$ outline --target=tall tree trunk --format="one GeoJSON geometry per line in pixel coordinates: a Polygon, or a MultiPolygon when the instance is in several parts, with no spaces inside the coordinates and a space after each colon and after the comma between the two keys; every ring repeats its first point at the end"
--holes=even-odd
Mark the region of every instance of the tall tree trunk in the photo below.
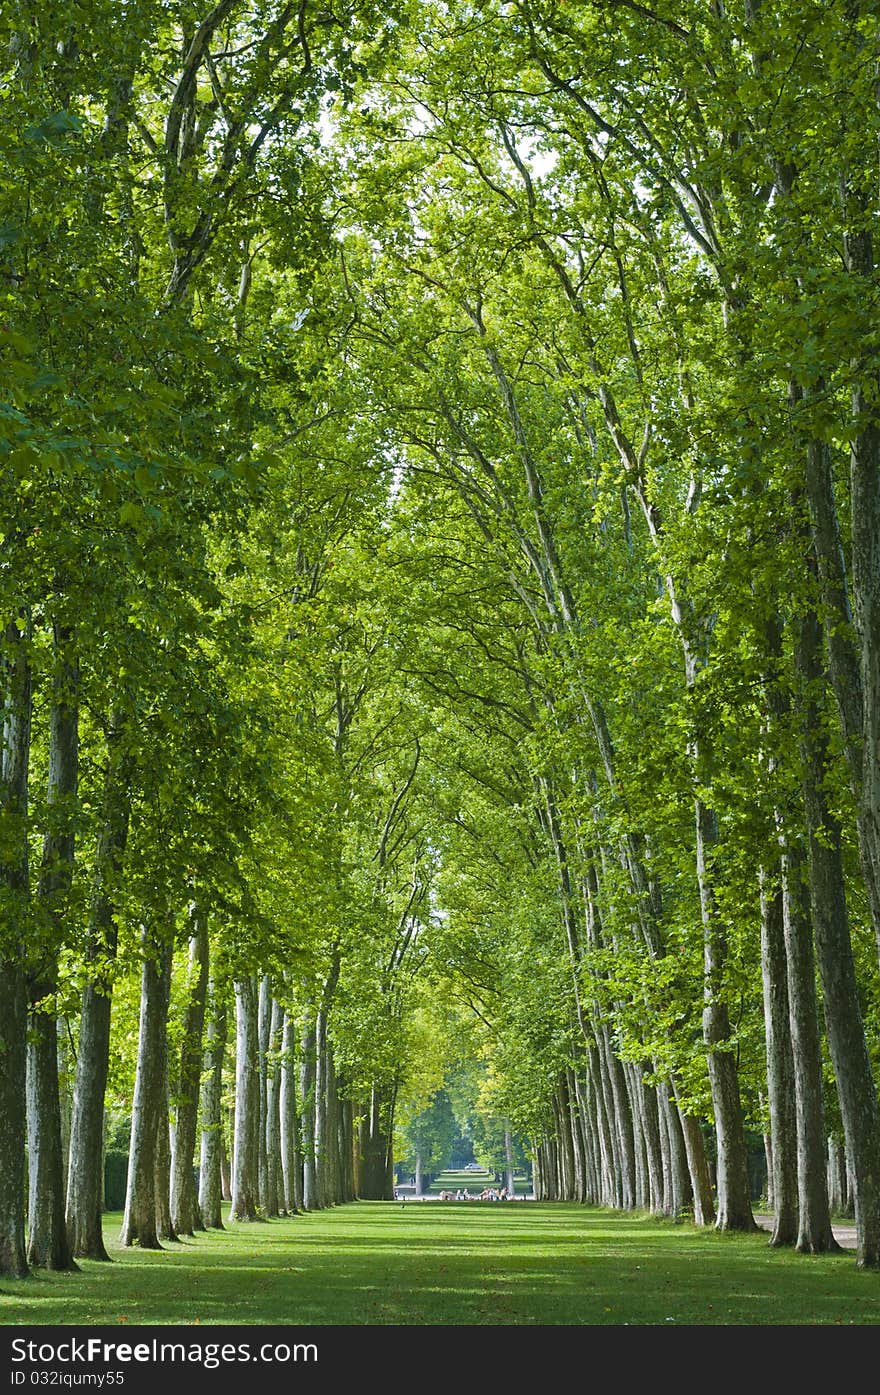
{"type": "Polygon", "coordinates": [[[768,1128],[762,1133],[766,1178],[766,1201],[768,1210],[775,1215],[776,1207],[773,1185],[774,1165],[771,1135],[768,1128]]]}
{"type": "Polygon", "coordinates": [[[558,1145],[555,1134],[550,1136],[545,1139],[542,1171],[544,1179],[544,1188],[547,1199],[557,1201],[562,1199],[561,1183],[562,1183],[558,1145]]]}
{"type": "Polygon", "coordinates": [[[674,1077],[670,1081],[676,1100],[686,1153],[692,1193],[695,1224],[708,1226],[714,1224],[715,1210],[711,1176],[700,1121],[683,1106],[680,1100],[679,1087],[674,1077]]]}
{"type": "Polygon", "coordinates": [[[845,1149],[845,1201],[843,1213],[847,1218],[855,1218],[855,1206],[856,1184],[854,1170],[845,1149]]]}
{"type": "Polygon", "coordinates": [[[167,1127],[167,1019],[169,1003],[171,956],[174,949],[169,929],[159,941],[145,933],[137,1062],[132,1117],[126,1200],[121,1239],[127,1247],[135,1243],[146,1249],[160,1249],[156,1203],[156,1157],[160,1130],[167,1127]]]}
{"type": "Polygon", "coordinates": [[[840,1215],[844,1213],[846,1203],[847,1185],[845,1151],[842,1143],[829,1135],[828,1142],[828,1176],[829,1204],[833,1215],[840,1215]]]}
{"type": "Polygon", "coordinates": [[[360,1198],[368,1200],[393,1200],[393,1188],[392,1144],[394,1124],[395,1094],[394,1090],[384,1090],[374,1084],[371,1092],[369,1106],[364,1112],[361,1124],[360,1141],[360,1198]]]}
{"type": "Polygon", "coordinates": [[[47,791],[48,829],[44,839],[37,903],[44,916],[47,939],[33,967],[29,984],[31,1004],[27,1054],[29,1193],[28,1263],[32,1266],[61,1271],[75,1269],[66,1227],[58,1059],[58,1037],[54,995],[57,988],[59,947],[64,937],[64,920],[73,876],[75,848],[74,823],[78,776],[78,670],[70,655],[71,631],[56,624],[54,635],[56,669],[49,721],[49,761],[47,791]]]}
{"type": "MultiPolygon", "coordinates": [[[[747,1154],[737,1066],[729,1045],[732,1038],[723,980],[728,947],[715,899],[713,862],[719,840],[718,817],[699,794],[694,798],[696,867],[703,932],[704,967],[703,1034],[714,1114],[717,1151],[717,1205],[716,1228],[723,1230],[756,1230],[749,1194],[747,1154]]],[[[670,571],[664,575],[671,613],[680,638],[688,690],[693,688],[704,662],[710,634],[705,622],[695,615],[686,590],[670,571]]],[[[641,505],[651,537],[658,546],[663,542],[663,528],[659,512],[654,506],[642,462],[623,432],[612,394],[604,383],[599,390],[606,422],[641,505]]],[[[701,737],[694,733],[688,745],[695,786],[707,785],[706,755],[701,737]]]]}
{"type": "MultiPolygon", "coordinates": [[[[618,1207],[624,1205],[624,1181],[626,1169],[626,1156],[621,1137],[609,1064],[610,1057],[607,1049],[607,1033],[600,1004],[593,998],[590,1010],[589,1028],[583,1027],[588,1052],[588,1077],[594,1093],[599,1130],[603,1200],[606,1205],[618,1207]]],[[[582,844],[581,853],[584,864],[584,874],[582,878],[587,944],[592,951],[600,949],[603,943],[603,929],[600,908],[599,886],[595,860],[582,844]]]]}
{"type": "Polygon", "coordinates": [[[318,1203],[322,1208],[332,1203],[330,1195],[333,1167],[330,1150],[334,1140],[334,1123],[330,1115],[332,1106],[330,1081],[332,1069],[328,1036],[328,1017],[339,976],[340,962],[338,947],[334,946],[330,968],[324,983],[315,1023],[315,1116],[314,1127],[315,1149],[315,1190],[318,1203]]]}
{"type": "Polygon", "coordinates": [[[668,1193],[668,1212],[675,1219],[680,1218],[692,1199],[692,1188],[686,1146],[680,1116],[667,1082],[661,1081],[657,1089],[661,1117],[665,1122],[665,1128],[668,1141],[669,1172],[668,1193]]]}
{"type": "Polygon", "coordinates": [[[258,1124],[257,1128],[258,1146],[258,1206],[263,1215],[269,1215],[268,1176],[267,1104],[268,1098],[268,1058],[271,1030],[272,1002],[271,981],[269,974],[262,974],[259,981],[258,1000],[258,1124]]]}
{"type": "Polygon", "coordinates": [[[317,1205],[324,1209],[329,1203],[327,1192],[328,1150],[327,1050],[326,1011],[322,1005],[316,1016],[315,1039],[315,1100],[314,1123],[315,1175],[315,1192],[317,1205]]]}
{"type": "Polygon", "coordinates": [[[817,1015],[809,889],[805,853],[794,841],[788,840],[783,846],[783,917],[788,978],[789,1015],[793,1056],[797,1137],[798,1232],[797,1250],[807,1253],[819,1253],[839,1249],[831,1228],[825,1164],[825,1131],[822,1072],[817,1015]]]}
{"type": "Polygon", "coordinates": [[[336,1205],[340,1200],[340,1157],[339,1150],[340,1134],[339,1129],[340,1113],[336,1074],[331,1041],[327,1040],[325,1048],[326,1141],[325,1155],[326,1177],[325,1181],[327,1204],[336,1205]]]}
{"type": "Polygon", "coordinates": [[[586,1168],[586,1203],[592,1205],[599,1204],[602,1194],[601,1166],[599,1133],[594,1093],[587,1074],[581,1076],[575,1075],[575,1086],[585,1148],[586,1168]]]}
{"type": "Polygon", "coordinates": [[[234,1105],[226,1110],[223,1116],[224,1121],[220,1131],[221,1197],[223,1201],[232,1202],[232,1168],[230,1159],[234,1140],[234,1105]],[[230,1141],[227,1145],[227,1135],[230,1141]]]}
{"type": "Polygon", "coordinates": [[[32,678],[28,654],[29,626],[20,627],[17,621],[10,621],[4,632],[5,655],[2,659],[2,758],[0,762],[0,811],[6,828],[0,852],[0,889],[8,901],[9,912],[0,929],[0,999],[3,1005],[3,1026],[0,1035],[0,1274],[20,1278],[28,1273],[25,1244],[25,1146],[27,997],[24,948],[28,934],[29,864],[27,835],[29,766],[32,700],[32,678]]]}
{"type": "Polygon", "coordinates": [[[66,1212],[68,1233],[73,1254],[77,1256],[108,1261],[102,1233],[104,1105],[109,1063],[112,981],[112,968],[116,957],[117,933],[114,911],[116,880],[120,872],[127,841],[130,805],[130,759],[121,752],[124,729],[122,718],[115,713],[108,736],[101,825],[96,846],[87,938],[84,958],[87,980],[83,991],[72,1109],[66,1212]]]}
{"type": "Polygon", "coordinates": [[[589,1067],[587,1077],[596,1112],[600,1150],[601,1178],[601,1198],[604,1205],[611,1206],[620,1205],[618,1150],[616,1140],[616,1132],[612,1125],[613,1108],[610,1104],[611,1097],[610,1088],[607,1084],[603,1055],[597,1046],[591,1044],[588,1048],[589,1067]]]}
{"type": "Polygon", "coordinates": [[[553,1101],[560,1172],[560,1200],[576,1201],[575,1158],[571,1127],[571,1116],[568,1098],[567,1080],[564,1074],[560,1079],[553,1101]]]}
{"type": "Polygon", "coordinates": [[[600,1033],[612,1099],[612,1125],[618,1141],[618,1155],[620,1199],[619,1204],[625,1210],[633,1209],[636,1201],[635,1188],[635,1143],[631,1108],[622,1066],[613,1049],[608,1029],[606,1025],[600,1033]]]}
{"type": "Polygon", "coordinates": [[[643,1125],[645,1140],[650,1196],[649,1204],[653,1214],[670,1214],[665,1195],[661,1138],[660,1106],[655,1088],[645,1083],[643,1066],[635,1065],[637,1087],[641,1090],[643,1102],[643,1125]]]}
{"type": "Polygon", "coordinates": [[[58,1061],[62,1157],[64,1192],[65,1198],[67,1192],[70,1144],[72,1089],[71,1050],[69,1035],[69,1019],[65,1016],[57,1018],[57,1055],[58,1061]]]}
{"type": "MultiPolygon", "coordinates": [[[[875,935],[880,952],[880,785],[877,724],[880,719],[880,687],[877,666],[880,661],[880,643],[870,629],[878,624],[878,583],[872,575],[880,533],[876,479],[871,481],[872,458],[876,462],[876,428],[870,425],[862,441],[857,431],[852,447],[851,472],[853,483],[852,502],[853,558],[860,575],[855,617],[850,602],[847,574],[834,489],[831,449],[827,443],[813,438],[806,446],[806,484],[827,636],[830,673],[838,709],[851,788],[856,805],[860,863],[868,895],[875,935]],[[865,511],[857,509],[857,498],[865,511]]],[[[825,390],[821,380],[816,384],[815,393],[825,390]]],[[[853,400],[862,392],[857,380],[853,400]]]]}
{"type": "Polygon", "coordinates": [[[794,1091],[794,1069],[789,1020],[788,983],[783,920],[783,890],[765,873],[761,879],[761,955],[764,1013],[766,1062],[771,1141],[771,1168],[774,1220],[771,1246],[795,1245],[798,1233],[797,1196],[797,1148],[794,1091]]]}
{"type": "MultiPolygon", "coordinates": [[[[570,1067],[567,1072],[567,1084],[570,1125],[575,1157],[575,1184],[576,1200],[581,1204],[585,1204],[588,1198],[590,1165],[588,1141],[585,1136],[577,1082],[577,1074],[575,1069],[570,1067]]],[[[505,1123],[505,1177],[504,1184],[507,1190],[507,1195],[512,1198],[515,1193],[512,1187],[512,1147],[508,1152],[509,1129],[505,1123]]]]}
{"type": "Polygon", "coordinates": [[[533,1155],[533,1180],[532,1187],[534,1198],[537,1202],[544,1201],[545,1195],[543,1168],[543,1144],[539,1143],[535,1149],[533,1155]]]}
{"type": "Polygon", "coordinates": [[[536,1150],[535,1171],[536,1180],[535,1191],[535,1198],[539,1201],[552,1201],[557,1199],[555,1181],[555,1174],[552,1164],[551,1142],[548,1135],[544,1135],[536,1150]]]}
{"type": "Polygon", "coordinates": [[[840,826],[828,806],[825,792],[828,756],[824,719],[816,689],[822,684],[821,633],[816,614],[808,613],[799,622],[795,656],[801,687],[801,751],[808,836],[811,901],[828,1042],[834,1070],[848,1154],[854,1173],[858,1264],[864,1267],[880,1267],[880,1111],[865,1038],[850,932],[842,859],[840,826]]]}
{"type": "Polygon", "coordinates": [[[266,1216],[275,1217],[286,1209],[284,1205],[281,1148],[281,1126],[280,1111],[281,1071],[280,1054],[282,1042],[283,1012],[279,1003],[274,998],[272,1002],[267,1069],[266,1147],[267,1157],[267,1171],[264,1210],[266,1216]]]}
{"type": "Polygon", "coordinates": [[[505,1184],[510,1198],[515,1197],[515,1178],[511,1132],[509,1122],[505,1119],[504,1124],[505,1179],[505,1184]]]}
{"type": "MultiPolygon", "coordinates": [[[[700,1121],[683,1111],[676,1102],[675,1106],[690,1183],[681,1190],[692,1197],[695,1225],[712,1225],[715,1220],[714,1197],[700,1121]]],[[[623,1205],[622,1185],[623,1166],[617,1141],[617,1131],[610,1126],[615,1114],[602,1059],[593,1062],[593,1077],[599,1088],[596,1098],[602,1153],[603,1196],[606,1205],[623,1205]],[[603,1116],[608,1122],[607,1129],[602,1125],[603,1116]]],[[[640,848],[631,837],[625,850],[624,862],[632,885],[638,896],[639,922],[646,947],[652,958],[662,954],[662,941],[658,922],[660,906],[644,868],[640,848]]],[[[588,941],[593,949],[599,946],[602,937],[601,920],[598,909],[598,881],[593,858],[587,858],[584,887],[588,941]]],[[[593,1009],[593,1030],[598,1039],[600,1014],[598,1008],[593,1009]]],[[[677,1100],[675,1080],[670,1079],[673,1098],[677,1100]]]]}
{"type": "Polygon", "coordinates": [[[208,994],[210,1009],[207,1031],[201,1102],[201,1140],[198,1202],[203,1223],[208,1228],[223,1229],[221,1205],[222,1201],[222,1176],[221,1163],[222,1141],[222,1115],[221,1111],[222,1081],[227,1029],[227,1010],[216,984],[212,981],[208,994]]]}
{"type": "MultiPolygon", "coordinates": [[[[784,810],[776,807],[773,815],[778,853],[759,871],[761,928],[761,959],[769,1122],[769,1148],[765,1145],[768,1182],[768,1205],[771,1193],[774,1224],[770,1244],[777,1247],[795,1244],[798,1234],[798,1127],[795,1100],[795,1060],[791,1031],[798,1014],[792,1016],[789,987],[791,973],[800,985],[799,971],[788,963],[785,912],[791,908],[790,889],[785,887],[787,864],[783,861],[790,836],[784,810]]],[[[788,731],[791,706],[790,694],[777,678],[783,663],[784,622],[775,605],[764,626],[766,670],[762,680],[769,717],[768,732],[788,731]]],[[[771,782],[777,775],[779,758],[770,741],[764,757],[771,782]]],[[[789,383],[789,402],[794,405],[799,390],[796,384],[789,383]]]]}
{"type": "Polygon", "coordinates": [[[301,1142],[303,1165],[303,1209],[314,1210],[321,1204],[316,1189],[315,1154],[315,1106],[316,1084],[316,1027],[314,1017],[308,1016],[304,1023],[302,1035],[302,1048],[300,1082],[301,1110],[301,1142]]]}
{"type": "Polygon", "coordinates": [[[354,1201],[356,1194],[354,1171],[353,1107],[351,1099],[346,1094],[341,1094],[340,1127],[340,1156],[342,1163],[341,1183],[342,1187],[342,1199],[347,1202],[354,1201]]]}
{"type": "Polygon", "coordinates": [[[177,1233],[190,1235],[205,1227],[199,1208],[194,1172],[194,1166],[203,1048],[202,1044],[208,984],[209,954],[207,915],[195,902],[190,911],[188,998],[185,1014],[176,1087],[176,1113],[171,1182],[171,1220],[177,1233]]]}
{"type": "Polygon", "coordinates": [[[716,816],[698,799],[696,803],[697,866],[704,937],[704,988],[703,1037],[708,1055],[708,1066],[714,1113],[717,1147],[717,1195],[718,1199],[717,1230],[756,1230],[750,1201],[746,1147],[737,1066],[729,1046],[731,1034],[723,981],[726,945],[714,900],[711,875],[711,856],[718,837],[716,816]]]}
{"type": "MultiPolygon", "coordinates": [[[[850,469],[850,520],[854,615],[861,683],[861,779],[857,794],[857,823],[861,866],[869,900],[877,945],[880,954],[880,414],[877,403],[880,385],[871,338],[853,345],[851,401],[850,469]]],[[[876,282],[872,222],[876,200],[874,175],[864,172],[862,188],[849,178],[842,180],[843,208],[847,226],[844,238],[845,267],[865,297],[871,295],[876,282]]],[[[875,115],[878,90],[875,85],[875,115]]]]}
{"type": "Polygon", "coordinates": [[[167,1048],[161,1093],[162,1102],[160,1110],[155,1152],[154,1176],[156,1227],[159,1238],[174,1242],[179,1240],[171,1212],[171,1179],[172,1157],[170,1130],[167,1048]]]}
{"type": "Polygon", "coordinates": [[[49,1012],[31,1013],[27,1057],[27,1106],[29,1171],[28,1242],[27,1257],[31,1266],[60,1271],[77,1270],[68,1241],[65,1219],[61,1146],[61,1125],[58,1087],[56,1018],[49,1012]]]}
{"type": "Polygon", "coordinates": [[[650,1181],[648,1169],[643,1096],[633,1070],[633,1062],[621,1062],[622,1076],[629,1104],[629,1111],[632,1122],[634,1153],[634,1208],[639,1209],[647,1209],[650,1204],[650,1181]]]}
{"type": "Polygon", "coordinates": [[[282,1165],[285,1203],[288,1213],[297,1215],[303,1208],[303,1182],[297,1087],[298,1071],[296,1025],[290,1009],[285,1012],[282,1039],[281,1094],[280,1102],[282,1165]]]}
{"type": "Polygon", "coordinates": [[[259,1107],[258,1018],[257,987],[254,977],[247,976],[235,980],[236,1012],[236,1080],[232,1177],[232,1195],[231,1218],[238,1221],[255,1221],[258,1214],[259,1151],[258,1147],[259,1107]]]}

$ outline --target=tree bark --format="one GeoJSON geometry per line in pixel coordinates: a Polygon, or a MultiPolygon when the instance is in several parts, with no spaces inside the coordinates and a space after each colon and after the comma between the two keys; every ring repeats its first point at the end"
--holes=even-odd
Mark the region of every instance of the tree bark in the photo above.
{"type": "Polygon", "coordinates": [[[285,1204],[289,1214],[298,1214],[303,1208],[302,1154],[300,1138],[297,1090],[298,1068],[296,1045],[296,1025],[290,1009],[285,1012],[282,1039],[281,1096],[280,1100],[282,1164],[285,1204]]]}
{"type": "Polygon", "coordinates": [[[257,1127],[258,1149],[258,1206],[263,1215],[269,1215],[267,1114],[268,1092],[268,1055],[270,1042],[272,1007],[271,979],[268,974],[262,974],[259,981],[258,1000],[258,1042],[257,1046],[258,1074],[258,1123],[257,1127]]]}
{"type": "Polygon", "coordinates": [[[673,1076],[671,1083],[678,1110],[686,1153],[692,1193],[695,1225],[714,1225],[715,1211],[713,1189],[700,1120],[683,1108],[679,1098],[679,1089],[673,1076]]]}
{"type": "Polygon", "coordinates": [[[692,1199],[692,1189],[685,1141],[679,1112],[666,1082],[661,1081],[657,1090],[661,1117],[665,1122],[665,1129],[668,1140],[669,1174],[667,1212],[675,1219],[681,1218],[692,1199]]]}
{"type": "Polygon", "coordinates": [[[112,967],[116,957],[117,929],[114,913],[115,889],[127,842],[130,805],[129,781],[130,761],[121,751],[124,727],[118,714],[110,723],[101,822],[95,856],[85,960],[87,981],[83,991],[71,1120],[70,1152],[66,1208],[66,1221],[73,1255],[108,1261],[102,1232],[103,1184],[104,1103],[109,1064],[112,980],[112,967]]]}
{"type": "Polygon", "coordinates": [[[393,1169],[392,1146],[394,1122],[395,1094],[393,1090],[383,1090],[374,1085],[371,1091],[369,1106],[362,1117],[360,1133],[360,1160],[359,1196],[362,1200],[393,1200],[393,1169]]]}
{"type": "Polygon", "coordinates": [[[620,1197],[619,1205],[622,1209],[631,1210],[635,1205],[635,1142],[629,1097],[621,1063],[613,1050],[607,1025],[601,1028],[601,1044],[604,1054],[612,1101],[612,1125],[617,1138],[619,1175],[617,1179],[620,1197]]]}
{"type": "Polygon", "coordinates": [[[588,1074],[581,1075],[575,1074],[576,1094],[585,1149],[586,1173],[586,1203],[592,1205],[599,1204],[602,1195],[600,1169],[600,1145],[594,1093],[591,1087],[588,1074]]]}
{"type": "Polygon", "coordinates": [[[231,1203],[232,1195],[232,1171],[230,1157],[231,1147],[227,1146],[227,1131],[230,1139],[234,1141],[234,1105],[223,1113],[224,1122],[220,1131],[221,1199],[231,1203]]]}
{"type": "Polygon", "coordinates": [[[332,1105],[332,1064],[328,1032],[328,1018],[339,975],[340,960],[338,948],[334,947],[331,964],[323,986],[315,1024],[315,1101],[314,1124],[315,1166],[315,1192],[318,1204],[323,1208],[331,1203],[332,1180],[334,1168],[331,1149],[335,1141],[334,1121],[331,1117],[332,1105]]]}
{"type": "Polygon", "coordinates": [[[69,1019],[65,1016],[57,1018],[57,1049],[61,1126],[61,1139],[64,1192],[65,1198],[67,1193],[70,1147],[70,1137],[72,1094],[71,1050],[69,1034],[69,1019]]]}
{"type": "Polygon", "coordinates": [[[643,1068],[636,1063],[637,1088],[642,1092],[643,1106],[643,1125],[645,1140],[649,1190],[648,1203],[653,1214],[671,1214],[664,1195],[663,1162],[660,1133],[660,1115],[657,1093],[653,1086],[645,1084],[643,1068]]]}
{"type": "Polygon", "coordinates": [[[222,1229],[222,1121],[221,1106],[223,1065],[226,1045],[227,1019],[226,1008],[218,994],[217,986],[213,981],[207,993],[211,1007],[207,1030],[201,1102],[201,1138],[198,1203],[203,1223],[207,1228],[222,1229]]]}
{"type": "Polygon", "coordinates": [[[865,1036],[851,941],[842,858],[840,826],[828,806],[825,793],[828,758],[827,740],[818,692],[822,687],[821,632],[816,614],[808,612],[799,622],[795,657],[800,686],[801,723],[800,736],[808,842],[811,901],[828,1042],[834,1070],[848,1154],[854,1173],[858,1264],[864,1267],[880,1267],[880,1114],[865,1036]]]}
{"type": "MultiPolygon", "coordinates": [[[[853,556],[860,578],[855,617],[850,601],[847,575],[834,490],[831,449],[823,440],[809,440],[806,450],[806,486],[810,509],[812,538],[817,560],[826,629],[831,680],[839,714],[850,783],[856,805],[860,863],[869,900],[875,936],[880,953],[880,780],[877,751],[880,714],[880,644],[870,630],[871,621],[878,626],[878,583],[869,577],[871,565],[875,565],[880,531],[876,479],[871,483],[870,466],[873,457],[876,473],[876,428],[868,428],[864,441],[854,440],[851,451],[853,556]],[[857,497],[866,512],[865,518],[856,507],[857,497]]],[[[853,404],[861,389],[856,385],[853,404]]]]}
{"type": "Polygon", "coordinates": [[[508,1195],[512,1199],[515,1195],[515,1180],[512,1141],[509,1122],[505,1120],[504,1129],[505,1169],[506,1167],[505,1179],[508,1195]]]}
{"type": "Polygon", "coordinates": [[[176,1112],[171,1177],[171,1221],[177,1233],[190,1235],[205,1226],[199,1207],[194,1172],[194,1163],[203,1050],[202,1043],[208,986],[209,952],[207,915],[195,902],[190,910],[190,931],[188,993],[176,1086],[176,1112]]]}
{"type": "Polygon", "coordinates": [[[571,1129],[571,1118],[568,1099],[567,1081],[564,1075],[560,1078],[553,1100],[554,1119],[559,1163],[559,1185],[558,1196],[560,1200],[572,1201],[577,1200],[575,1180],[575,1157],[571,1129]]]}
{"type": "Polygon", "coordinates": [[[160,1249],[156,1200],[156,1164],[159,1135],[163,1125],[167,1133],[167,1018],[169,1003],[171,959],[173,946],[169,930],[162,939],[155,939],[145,933],[137,1062],[132,1117],[126,1202],[121,1238],[126,1247],[136,1243],[144,1249],[160,1249]]]}
{"type": "MultiPolygon", "coordinates": [[[[852,369],[850,457],[850,515],[854,616],[861,684],[861,780],[857,795],[857,822],[861,866],[871,909],[877,947],[880,954],[880,415],[877,404],[879,381],[870,340],[854,345],[852,369]],[[868,358],[868,369],[861,360],[864,352],[868,358]]],[[[867,176],[868,188],[860,188],[845,177],[842,184],[844,215],[848,225],[843,239],[846,270],[868,297],[873,291],[876,275],[871,224],[875,201],[873,176],[867,176]]]]}
{"type": "Polygon", "coordinates": [[[266,1118],[266,1142],[267,1166],[264,1210],[265,1216],[276,1217],[284,1210],[283,1179],[281,1152],[281,1122],[280,1113],[281,1071],[280,1054],[282,1042],[283,1012],[279,1003],[274,998],[272,1002],[267,1065],[266,1118]]]}
{"type": "Polygon", "coordinates": [[[302,1051],[300,1081],[301,1111],[301,1142],[303,1165],[303,1209],[308,1210],[318,1209],[320,1202],[316,1187],[315,1152],[316,1045],[316,1026],[314,1017],[309,1017],[305,1020],[302,1036],[302,1051]]]}
{"type": "Polygon", "coordinates": [[[340,1134],[340,1113],[336,1074],[331,1043],[328,1038],[325,1047],[325,1084],[326,1108],[325,1187],[326,1205],[337,1205],[340,1200],[340,1156],[339,1152],[340,1134]]]}
{"type": "Polygon", "coordinates": [[[353,1201],[357,1195],[354,1174],[353,1101],[343,1093],[341,1100],[340,1154],[343,1161],[342,1175],[343,1199],[348,1202],[353,1201]]]}
{"type": "Polygon", "coordinates": [[[636,1209],[647,1209],[650,1204],[650,1182],[647,1157],[647,1144],[644,1115],[644,1099],[633,1069],[633,1062],[621,1062],[621,1070],[629,1105],[630,1116],[632,1121],[634,1153],[634,1173],[633,1204],[636,1209]]]}
{"type": "Polygon", "coordinates": [[[809,888],[805,853],[792,839],[783,842],[783,919],[788,977],[789,1016],[793,1057],[797,1138],[798,1227],[797,1250],[806,1253],[820,1253],[839,1249],[832,1232],[827,1192],[822,1070],[818,1029],[809,888]]]}
{"type": "Polygon", "coordinates": [[[543,1144],[539,1143],[533,1153],[533,1191],[534,1199],[538,1202],[545,1200],[543,1164],[543,1144]]]}
{"type": "Polygon", "coordinates": [[[236,1012],[236,1080],[232,1174],[232,1195],[231,1218],[238,1221],[255,1221],[258,1214],[258,1169],[259,1087],[257,987],[254,978],[248,976],[235,980],[236,1012]]]}
{"type": "Polygon", "coordinates": [[[327,1083],[327,1015],[323,1004],[318,1010],[315,1027],[314,1149],[315,1161],[315,1190],[316,1204],[323,1209],[329,1204],[327,1180],[328,1168],[328,1145],[329,1141],[327,1083]]]}
{"type": "Polygon", "coordinates": [[[827,1145],[828,1149],[828,1178],[829,1204],[833,1215],[841,1215],[845,1213],[847,1194],[846,1159],[843,1144],[836,1139],[829,1136],[827,1145]]]}
{"type": "Polygon", "coordinates": [[[710,871],[712,850],[717,842],[717,822],[715,814],[698,799],[696,805],[697,870],[704,935],[704,991],[703,1036],[708,1055],[708,1065],[714,1112],[717,1147],[717,1229],[751,1231],[756,1229],[750,1201],[745,1138],[737,1067],[729,1047],[731,1033],[723,981],[726,946],[714,901],[710,871]]]}
{"type": "Polygon", "coordinates": [[[63,940],[66,909],[73,878],[75,848],[74,825],[78,777],[78,669],[69,652],[71,631],[56,624],[54,638],[56,666],[49,722],[49,761],[47,791],[48,828],[43,843],[37,903],[43,914],[46,940],[30,975],[30,1010],[27,1058],[29,1189],[28,1261],[31,1266],[60,1271],[76,1269],[66,1229],[58,1059],[58,1037],[54,995],[57,988],[59,948],[63,940]]]}
{"type": "Polygon", "coordinates": [[[61,1146],[61,1126],[58,1087],[56,1018],[50,1012],[31,1013],[27,1057],[27,1105],[29,1172],[29,1219],[27,1259],[32,1267],[60,1271],[77,1270],[68,1241],[65,1219],[61,1146]]]}
{"type": "Polygon", "coordinates": [[[155,1149],[154,1174],[156,1228],[159,1238],[174,1242],[180,1240],[171,1214],[171,1179],[172,1157],[170,1131],[167,1046],[161,1091],[161,1103],[155,1149]]]}
{"type": "Polygon", "coordinates": [[[23,1278],[28,1272],[25,1244],[25,1151],[27,997],[24,949],[28,931],[29,863],[27,834],[28,790],[32,701],[32,678],[28,653],[29,627],[12,620],[4,632],[6,654],[2,661],[2,758],[0,762],[0,810],[7,828],[0,853],[0,876],[3,894],[8,897],[9,916],[0,930],[0,1001],[3,1005],[3,1020],[0,1032],[0,1275],[23,1278]]]}
{"type": "Polygon", "coordinates": [[[620,1206],[620,1190],[618,1152],[616,1140],[616,1132],[612,1126],[613,1109],[610,1104],[611,1097],[605,1076],[603,1056],[597,1045],[588,1045],[588,1072],[587,1077],[596,1112],[600,1153],[601,1177],[601,1199],[606,1206],[620,1206]]]}
{"type": "Polygon", "coordinates": [[[766,1063],[771,1142],[771,1171],[774,1223],[770,1244],[777,1247],[796,1244],[798,1232],[797,1197],[797,1148],[794,1094],[794,1064],[790,1035],[787,970],[783,921],[783,890],[765,873],[761,879],[761,958],[764,1011],[766,1063]]]}

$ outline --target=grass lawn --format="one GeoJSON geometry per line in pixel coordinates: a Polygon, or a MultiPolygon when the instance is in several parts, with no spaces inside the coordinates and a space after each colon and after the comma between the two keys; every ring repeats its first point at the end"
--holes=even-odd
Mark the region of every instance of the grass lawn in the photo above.
{"type": "Polygon", "coordinates": [[[730,1236],[647,1218],[559,1204],[406,1202],[356,1204],[286,1220],[233,1226],[153,1253],[122,1249],[116,1241],[121,1217],[108,1214],[105,1228],[114,1263],[83,1262],[80,1276],[41,1274],[26,1281],[0,1283],[0,1322],[8,1324],[445,1324],[880,1324],[880,1274],[858,1272],[852,1254],[814,1259],[768,1249],[766,1235],[730,1236]]]}

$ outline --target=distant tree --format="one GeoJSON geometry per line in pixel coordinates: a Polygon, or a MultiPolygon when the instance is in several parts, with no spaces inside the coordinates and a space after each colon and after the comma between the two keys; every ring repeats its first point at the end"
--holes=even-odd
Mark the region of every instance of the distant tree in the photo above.
{"type": "Polygon", "coordinates": [[[449,1097],[446,1091],[441,1089],[435,1093],[428,1107],[412,1117],[404,1126],[403,1132],[410,1149],[410,1159],[416,1179],[416,1191],[419,1195],[433,1177],[447,1166],[452,1159],[453,1149],[458,1133],[458,1128],[449,1097]]]}

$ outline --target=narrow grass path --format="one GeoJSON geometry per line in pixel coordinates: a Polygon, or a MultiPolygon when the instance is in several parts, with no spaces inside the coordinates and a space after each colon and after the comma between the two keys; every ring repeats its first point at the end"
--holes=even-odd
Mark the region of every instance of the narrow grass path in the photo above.
{"type": "Polygon", "coordinates": [[[83,1263],[79,1276],[40,1275],[23,1282],[0,1284],[0,1322],[7,1324],[370,1324],[542,1325],[615,1324],[880,1324],[880,1274],[857,1271],[852,1253],[815,1259],[769,1249],[765,1235],[727,1236],[648,1218],[560,1204],[437,1203],[359,1203],[293,1219],[235,1226],[172,1246],[160,1253],[123,1250],[118,1244],[119,1216],[107,1216],[106,1233],[114,1264],[83,1263]]]}

